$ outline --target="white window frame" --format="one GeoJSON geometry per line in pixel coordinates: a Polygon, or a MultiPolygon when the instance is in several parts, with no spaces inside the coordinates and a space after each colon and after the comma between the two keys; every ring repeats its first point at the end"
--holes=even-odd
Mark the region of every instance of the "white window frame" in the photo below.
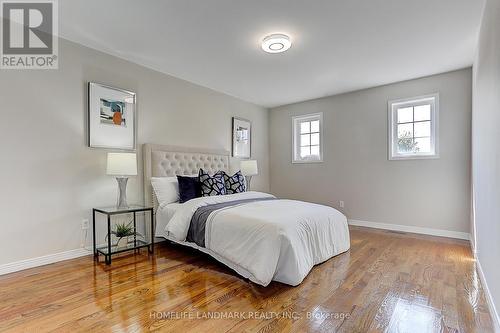
{"type": "Polygon", "coordinates": [[[319,163],[323,162],[323,147],[324,143],[323,138],[323,113],[322,112],[318,113],[296,116],[292,116],[292,141],[293,139],[292,148],[292,163],[296,164],[313,163],[319,163]],[[304,159],[300,158],[300,123],[307,121],[313,121],[315,120],[319,120],[319,159],[304,159]]]}
{"type": "Polygon", "coordinates": [[[432,94],[396,100],[390,100],[388,103],[388,156],[389,160],[400,160],[423,159],[434,159],[439,158],[439,93],[432,94]],[[413,106],[425,105],[430,103],[431,107],[431,135],[430,139],[431,143],[431,153],[405,153],[407,154],[398,153],[397,148],[398,135],[397,130],[397,112],[398,108],[413,106]]]}

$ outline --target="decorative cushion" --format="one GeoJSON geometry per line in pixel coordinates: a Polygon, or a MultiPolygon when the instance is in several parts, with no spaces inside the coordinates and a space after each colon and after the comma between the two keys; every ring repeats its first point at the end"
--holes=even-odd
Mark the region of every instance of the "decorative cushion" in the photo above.
{"type": "Polygon", "coordinates": [[[234,176],[229,176],[224,171],[224,178],[226,190],[227,194],[232,194],[244,192],[246,191],[246,184],[245,179],[240,170],[233,175],[234,176]]]}
{"type": "Polygon", "coordinates": [[[198,176],[193,177],[185,176],[177,176],[179,189],[179,202],[182,203],[201,196],[201,188],[198,176]]]}
{"type": "Polygon", "coordinates": [[[176,177],[151,177],[151,183],[153,188],[157,199],[159,204],[166,204],[173,203],[179,201],[179,189],[177,179],[176,177]]]}
{"type": "Polygon", "coordinates": [[[211,176],[202,169],[199,169],[199,179],[201,190],[201,195],[205,196],[226,195],[226,189],[224,179],[224,173],[220,171],[211,176]]]}

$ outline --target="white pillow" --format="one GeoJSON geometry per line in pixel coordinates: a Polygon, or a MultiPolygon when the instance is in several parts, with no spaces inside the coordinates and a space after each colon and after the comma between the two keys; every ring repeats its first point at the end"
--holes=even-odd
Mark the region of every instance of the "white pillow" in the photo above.
{"type": "Polygon", "coordinates": [[[168,204],[180,201],[179,200],[179,189],[178,184],[177,177],[152,177],[151,180],[152,186],[159,204],[168,204]]]}

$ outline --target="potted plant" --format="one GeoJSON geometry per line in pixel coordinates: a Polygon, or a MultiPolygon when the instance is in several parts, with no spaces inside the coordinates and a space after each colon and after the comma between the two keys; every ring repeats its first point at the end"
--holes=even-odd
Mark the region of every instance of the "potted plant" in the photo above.
{"type": "Polygon", "coordinates": [[[111,231],[111,234],[115,235],[118,239],[118,241],[116,245],[118,248],[125,247],[127,246],[128,242],[128,237],[131,236],[137,235],[142,236],[139,232],[134,232],[134,229],[132,225],[133,221],[128,223],[117,223],[116,226],[116,230],[111,231]]]}

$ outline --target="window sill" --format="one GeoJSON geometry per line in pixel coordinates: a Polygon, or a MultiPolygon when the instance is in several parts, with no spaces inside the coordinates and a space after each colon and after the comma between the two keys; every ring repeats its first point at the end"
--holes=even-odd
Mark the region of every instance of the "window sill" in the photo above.
{"type": "Polygon", "coordinates": [[[302,160],[294,160],[293,159],[292,164],[310,164],[319,163],[323,163],[323,162],[322,158],[321,160],[308,160],[310,161],[302,160]]]}
{"type": "Polygon", "coordinates": [[[438,159],[441,157],[437,154],[432,154],[434,155],[419,155],[399,156],[390,156],[389,159],[391,161],[412,160],[427,159],[438,159]]]}

